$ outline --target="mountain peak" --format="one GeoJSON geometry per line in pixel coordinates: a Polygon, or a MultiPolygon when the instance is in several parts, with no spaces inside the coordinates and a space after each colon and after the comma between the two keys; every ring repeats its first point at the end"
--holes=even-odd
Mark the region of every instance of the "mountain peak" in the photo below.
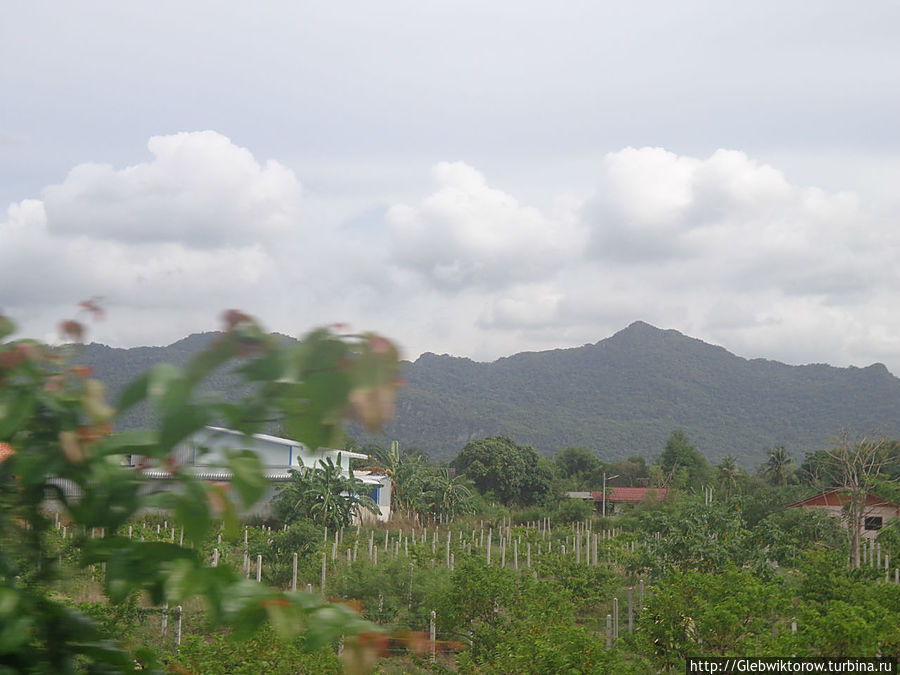
{"type": "Polygon", "coordinates": [[[620,331],[616,334],[631,333],[659,333],[664,331],[648,323],[641,320],[636,320],[620,331]]]}

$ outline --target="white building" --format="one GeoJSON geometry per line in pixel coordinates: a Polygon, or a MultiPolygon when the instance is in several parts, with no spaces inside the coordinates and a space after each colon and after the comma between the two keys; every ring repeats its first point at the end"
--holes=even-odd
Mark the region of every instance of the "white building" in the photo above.
{"type": "MultiPolygon", "coordinates": [[[[329,459],[341,468],[343,475],[349,475],[350,459],[367,459],[367,455],[352,452],[327,449],[313,451],[298,441],[264,434],[245,435],[241,432],[218,427],[207,427],[177,446],[172,453],[177,466],[188,467],[197,478],[218,483],[228,483],[232,477],[231,472],[225,469],[227,451],[251,450],[260,458],[269,487],[264,495],[252,510],[252,514],[263,515],[268,513],[270,502],[277,492],[279,485],[290,481],[291,472],[306,467],[318,468],[320,460],[329,459]]],[[[390,516],[390,477],[365,471],[354,471],[354,476],[372,489],[369,494],[377,504],[381,513],[377,518],[385,522],[390,516]]],[[[161,468],[151,468],[143,470],[143,475],[155,485],[150,489],[166,489],[165,482],[172,479],[172,472],[161,468]]]]}

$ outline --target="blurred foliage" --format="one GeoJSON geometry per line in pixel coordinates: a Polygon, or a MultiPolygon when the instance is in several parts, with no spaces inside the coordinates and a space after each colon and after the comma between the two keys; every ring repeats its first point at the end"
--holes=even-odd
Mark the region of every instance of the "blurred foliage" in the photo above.
{"type": "MultiPolygon", "coordinates": [[[[132,672],[136,659],[150,670],[156,667],[151,658],[126,652],[106,623],[57,600],[53,590],[62,554],[50,534],[53,523],[44,510],[47,497],[55,499],[74,534],[81,568],[103,568],[103,591],[112,604],[126,607],[136,593],[145,593],[155,605],[176,605],[200,595],[213,625],[232,625],[236,636],[250,636],[268,621],[283,637],[305,632],[304,648],[315,650],[345,634],[351,635],[370,628],[351,609],[327,604],[307,594],[287,594],[245,579],[229,566],[210,567],[200,553],[221,516],[227,533],[236,533],[238,509],[251,506],[262,494],[265,484],[258,457],[250,451],[231,452],[226,463],[233,476],[231,493],[177,469],[167,458],[176,446],[214,420],[246,433],[258,431],[264,420],[277,419],[294,438],[314,448],[341,442],[341,421],[349,414],[372,430],[390,417],[397,383],[398,353],[391,342],[374,334],[340,336],[327,329],[314,330],[302,340],[287,346],[267,335],[253,319],[235,310],[225,313],[226,331],[180,368],[159,363],[122,389],[115,409],[106,402],[104,386],[87,367],[75,363],[85,331],[81,323],[70,319],[59,326],[68,344],[56,350],[32,340],[9,340],[15,326],[0,315],[0,441],[13,451],[0,462],[0,663],[7,672],[132,672]],[[185,544],[124,537],[121,530],[147,507],[165,507],[182,525],[185,544]],[[201,384],[224,367],[251,386],[238,403],[203,391],[201,384]],[[176,489],[154,495],[145,494],[140,470],[154,461],[172,469],[176,489]],[[155,412],[152,429],[113,433],[113,425],[127,410],[143,401],[155,412]],[[144,458],[136,469],[122,465],[126,455],[144,458]]],[[[83,303],[90,314],[100,310],[92,303],[83,303]]]]}

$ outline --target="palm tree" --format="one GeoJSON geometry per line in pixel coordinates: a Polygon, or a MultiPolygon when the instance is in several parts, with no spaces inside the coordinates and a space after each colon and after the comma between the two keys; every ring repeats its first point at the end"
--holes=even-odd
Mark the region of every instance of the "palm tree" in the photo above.
{"type": "Polygon", "coordinates": [[[470,487],[466,484],[466,480],[463,476],[449,477],[449,471],[445,468],[440,468],[428,478],[426,493],[431,512],[436,516],[440,515],[449,521],[457,515],[471,513],[475,510],[472,503],[473,496],[470,487]]]}
{"type": "Polygon", "coordinates": [[[730,496],[737,485],[737,480],[741,473],[733,456],[727,455],[722,458],[717,468],[718,480],[727,499],[730,496]]]}
{"type": "Polygon", "coordinates": [[[427,463],[420,456],[401,456],[398,441],[393,441],[389,449],[381,447],[376,447],[371,450],[370,457],[377,467],[381,468],[391,479],[391,513],[404,513],[410,516],[414,514],[421,514],[429,510],[427,500],[424,500],[425,484],[429,471],[427,463]]]}
{"type": "Polygon", "coordinates": [[[764,473],[772,477],[772,480],[775,485],[782,486],[786,484],[790,466],[794,460],[782,444],[767,451],[767,459],[762,468],[764,473]]]}

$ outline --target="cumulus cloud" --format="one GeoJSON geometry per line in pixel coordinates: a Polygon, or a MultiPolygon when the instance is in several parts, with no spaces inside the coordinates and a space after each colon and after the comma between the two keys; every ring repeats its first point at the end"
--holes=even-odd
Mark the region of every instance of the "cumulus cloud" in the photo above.
{"type": "Polygon", "coordinates": [[[738,151],[719,150],[706,159],[681,157],[660,148],[629,148],[606,155],[597,194],[584,209],[583,217],[591,229],[591,253],[599,261],[653,265],[665,264],[692,268],[686,279],[693,280],[700,269],[708,280],[723,283],[734,289],[776,288],[787,294],[851,295],[871,285],[870,256],[883,250],[885,232],[851,193],[828,193],[817,188],[792,185],[778,169],[757,162],[738,151]]]}
{"type": "Polygon", "coordinates": [[[565,215],[551,217],[532,207],[522,205],[512,196],[489,185],[482,174],[464,162],[436,164],[431,173],[438,190],[425,198],[419,206],[394,205],[386,215],[391,240],[393,259],[399,265],[417,271],[437,287],[453,290],[469,285],[489,288],[502,286],[516,280],[534,280],[552,272],[578,252],[584,241],[584,231],[573,218],[565,215]]]}
{"type": "Polygon", "coordinates": [[[260,298],[274,293],[294,269],[280,258],[282,250],[296,246],[290,239],[299,231],[300,183],[290,171],[276,162],[261,164],[246,150],[213,131],[153,137],[148,144],[154,160],[123,169],[94,165],[77,165],[61,184],[47,187],[40,198],[10,204],[5,221],[0,218],[0,281],[3,309],[15,315],[39,317],[40,330],[48,329],[80,300],[100,295],[111,310],[110,334],[131,336],[141,334],[140,322],[134,324],[134,316],[142,311],[155,318],[142,327],[147,341],[157,342],[180,337],[169,328],[193,322],[194,328],[212,328],[219,312],[227,306],[258,307],[260,298]]]}
{"type": "Polygon", "coordinates": [[[143,307],[160,306],[195,306],[209,302],[229,289],[247,289],[271,277],[273,264],[267,253],[259,246],[227,247],[214,250],[195,249],[178,242],[147,243],[135,244],[88,237],[61,237],[49,230],[43,203],[38,200],[27,200],[10,206],[6,223],[0,223],[0,287],[4,288],[4,301],[10,305],[42,304],[51,305],[68,303],[101,294],[111,302],[143,307]]]}
{"type": "Polygon", "coordinates": [[[428,281],[425,287],[439,290],[426,306],[410,298],[411,305],[452,316],[457,326],[468,326],[474,337],[447,328],[433,338],[436,344],[460,343],[459,353],[483,359],[525,350],[596,341],[639,318],[723,345],[743,355],[779,358],[791,362],[830,361],[841,364],[886,360],[898,371],[900,347],[900,321],[885,309],[896,304],[900,279],[893,263],[900,245],[890,214],[874,213],[856,194],[795,184],[782,172],[739,151],[722,149],[705,158],[679,155],[660,148],[627,148],[604,156],[593,193],[560,216],[522,205],[518,198],[492,187],[479,171],[462,163],[436,165],[432,173],[438,188],[415,206],[397,205],[388,211],[387,220],[393,264],[428,281]]]}
{"type": "Polygon", "coordinates": [[[567,200],[555,211],[528,205],[530,193],[514,194],[494,187],[480,171],[462,162],[436,164],[431,171],[434,189],[385,209],[381,204],[335,205],[314,192],[301,202],[300,180],[277,162],[262,163],[218,133],[204,132],[152,138],[150,161],[124,169],[81,165],[39,199],[14,203],[0,224],[0,299],[13,316],[60,318],[60,311],[85,298],[103,295],[112,311],[104,335],[120,344],[172,342],[190,331],[214,329],[217,312],[233,305],[255,313],[274,329],[296,334],[315,324],[342,321],[396,335],[412,358],[422,351],[448,352],[486,360],[522,351],[592,343],[639,319],[723,345],[739,354],[802,362],[866,363],[880,359],[900,373],[900,321],[894,314],[900,283],[894,262],[900,245],[890,214],[872,213],[857,195],[795,184],[775,168],[736,151],[720,150],[705,158],[681,156],[659,148],[627,148],[603,157],[593,191],[582,201],[567,200]]]}
{"type": "Polygon", "coordinates": [[[300,215],[301,185],[291,171],[274,160],[261,165],[248,150],[237,146],[214,130],[152,137],[147,144],[153,160],[118,170],[108,165],[84,164],[74,167],[61,184],[47,187],[42,194],[49,232],[61,235],[79,235],[126,242],[182,242],[196,248],[209,248],[244,244],[287,234],[296,226],[300,215]]]}

